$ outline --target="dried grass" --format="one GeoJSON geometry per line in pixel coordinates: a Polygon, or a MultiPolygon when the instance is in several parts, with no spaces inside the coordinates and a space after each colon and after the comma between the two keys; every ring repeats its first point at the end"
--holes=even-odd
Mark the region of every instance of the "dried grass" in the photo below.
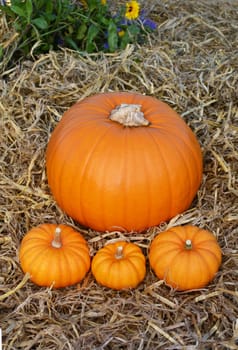
{"type": "MultiPolygon", "coordinates": [[[[106,350],[207,349],[238,349],[238,248],[237,244],[238,224],[238,89],[238,15],[236,1],[162,1],[153,2],[153,16],[159,23],[158,31],[145,47],[129,47],[124,52],[108,55],[103,54],[79,56],[72,51],[51,52],[32,61],[25,61],[10,70],[2,68],[0,86],[0,120],[1,124],[0,145],[1,188],[0,207],[0,324],[3,334],[3,345],[5,350],[55,349],[60,350],[84,349],[89,350],[106,350]],[[209,229],[215,234],[223,252],[222,266],[214,280],[205,289],[188,292],[178,292],[167,287],[162,281],[158,281],[148,266],[146,279],[136,290],[116,292],[97,285],[90,273],[81,284],[56,291],[49,288],[39,288],[24,277],[19,265],[18,250],[21,239],[30,228],[43,222],[63,222],[80,229],[79,224],[75,223],[58,208],[49,192],[45,171],[45,149],[51,133],[65,110],[78,100],[98,92],[119,90],[135,91],[154,96],[166,102],[179,112],[195,132],[202,146],[204,161],[203,183],[192,206],[189,210],[157,228],[152,228],[142,234],[130,236],[130,240],[140,245],[146,255],[151,240],[161,230],[174,225],[190,223],[209,229]]],[[[89,243],[92,255],[108,241],[129,236],[118,232],[100,233],[83,229],[83,234],[89,243]]],[[[7,25],[2,17],[0,35],[5,43],[13,37],[6,30],[7,25]]],[[[8,43],[10,55],[12,44],[8,43]]]]}

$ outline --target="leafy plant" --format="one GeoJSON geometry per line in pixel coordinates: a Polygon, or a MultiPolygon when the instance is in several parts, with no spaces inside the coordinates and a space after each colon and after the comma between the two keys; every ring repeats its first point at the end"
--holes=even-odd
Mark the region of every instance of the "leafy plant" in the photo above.
{"type": "Polygon", "coordinates": [[[14,57],[16,59],[22,56],[26,56],[33,52],[36,54],[45,53],[52,49],[56,49],[60,47],[67,47],[81,52],[85,51],[90,53],[99,51],[110,52],[125,48],[128,43],[142,42],[145,40],[146,34],[156,28],[156,24],[152,21],[144,16],[137,1],[129,1],[125,6],[120,8],[118,13],[113,13],[112,10],[105,0],[91,0],[74,3],[70,0],[57,0],[53,1],[43,0],[12,0],[10,4],[0,5],[0,10],[5,14],[8,21],[19,35],[17,49],[15,50],[14,57]]]}

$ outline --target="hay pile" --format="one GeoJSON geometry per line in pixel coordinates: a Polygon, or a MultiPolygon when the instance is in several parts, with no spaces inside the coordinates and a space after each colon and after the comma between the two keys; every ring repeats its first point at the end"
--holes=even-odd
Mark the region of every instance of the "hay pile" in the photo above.
{"type": "MultiPolygon", "coordinates": [[[[71,51],[53,52],[30,61],[25,61],[11,69],[2,69],[0,85],[0,119],[1,123],[0,144],[1,193],[0,201],[0,324],[3,334],[3,346],[5,350],[19,349],[98,350],[207,349],[238,349],[238,341],[238,177],[238,14],[236,1],[171,1],[154,2],[153,17],[158,23],[158,31],[148,42],[145,47],[129,47],[124,52],[108,55],[101,54],[82,57],[71,51]],[[157,228],[152,228],[143,234],[130,236],[130,240],[140,245],[146,255],[151,240],[158,232],[170,226],[187,223],[198,225],[212,231],[217,238],[223,252],[223,263],[215,279],[205,289],[188,292],[177,292],[158,281],[148,266],[146,279],[136,290],[117,292],[96,285],[91,273],[81,284],[56,291],[46,288],[40,288],[25,279],[18,263],[18,247],[25,233],[32,227],[44,222],[66,223],[80,230],[79,224],[74,222],[57,207],[48,188],[45,170],[45,150],[50,135],[65,110],[78,100],[98,92],[118,90],[134,91],[154,96],[166,102],[180,113],[198,137],[204,155],[204,175],[202,185],[192,206],[188,211],[157,228]]],[[[83,229],[83,234],[89,243],[92,255],[108,241],[125,235],[117,232],[101,233],[83,229]]],[[[1,28],[5,43],[12,35],[6,31],[6,23],[1,18],[1,28]]],[[[11,43],[7,52],[11,54],[11,43]]]]}

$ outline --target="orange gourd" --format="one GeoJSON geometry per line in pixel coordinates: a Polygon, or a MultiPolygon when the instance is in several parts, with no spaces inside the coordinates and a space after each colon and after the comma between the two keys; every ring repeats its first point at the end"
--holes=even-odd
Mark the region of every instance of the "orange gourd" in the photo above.
{"type": "Polygon", "coordinates": [[[24,273],[29,273],[33,282],[40,286],[49,286],[53,285],[54,288],[66,287],[72,285],[81,281],[89,270],[91,264],[88,246],[85,240],[81,234],[70,227],[62,224],[58,225],[54,224],[42,224],[42,225],[32,228],[24,237],[21,243],[19,253],[19,258],[22,269],[24,273]]]}
{"type": "Polygon", "coordinates": [[[149,258],[150,265],[159,279],[163,279],[167,284],[179,290],[197,289],[206,286],[214,277],[220,266],[222,257],[221,250],[214,235],[208,231],[192,225],[181,226],[173,227],[157,235],[152,242],[150,247],[149,258]]]}
{"type": "Polygon", "coordinates": [[[46,167],[49,186],[58,205],[70,216],[85,226],[100,231],[124,230],[129,231],[141,231],[151,226],[157,225],[188,209],[200,185],[202,174],[202,158],[200,146],[193,132],[180,116],[166,104],[154,98],[135,93],[117,92],[98,94],[87,98],[74,105],[65,113],[53,132],[49,141],[46,154],[46,167]]]}
{"type": "Polygon", "coordinates": [[[140,282],[144,279],[146,272],[145,257],[140,248],[140,247],[133,243],[129,243],[124,241],[113,243],[107,245],[100,249],[92,259],[92,263],[91,270],[97,282],[102,285],[112,289],[119,290],[137,287],[140,282]]]}

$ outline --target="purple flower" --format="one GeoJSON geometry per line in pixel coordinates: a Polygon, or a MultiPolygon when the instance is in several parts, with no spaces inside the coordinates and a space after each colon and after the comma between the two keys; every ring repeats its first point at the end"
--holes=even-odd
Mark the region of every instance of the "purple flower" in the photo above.
{"type": "Polygon", "coordinates": [[[143,26],[147,27],[152,30],[155,30],[157,28],[157,24],[152,20],[148,18],[142,17],[140,17],[140,20],[143,26]]]}
{"type": "Polygon", "coordinates": [[[109,46],[108,42],[105,42],[103,45],[104,49],[107,50],[109,49],[109,46]]]}
{"type": "Polygon", "coordinates": [[[152,30],[155,30],[157,27],[156,21],[155,23],[154,21],[147,17],[146,12],[145,10],[142,10],[140,15],[139,18],[140,21],[142,25],[152,30]]]}

